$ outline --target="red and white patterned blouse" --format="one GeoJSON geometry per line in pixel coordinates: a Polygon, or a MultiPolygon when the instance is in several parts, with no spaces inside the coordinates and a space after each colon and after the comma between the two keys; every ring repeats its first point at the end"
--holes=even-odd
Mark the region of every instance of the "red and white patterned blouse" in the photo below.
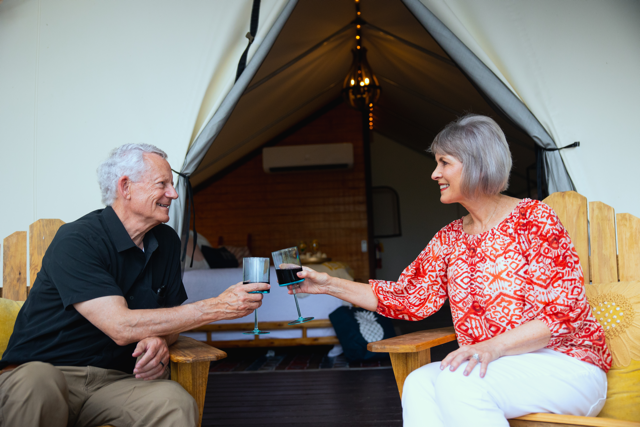
{"type": "Polygon", "coordinates": [[[462,219],[454,221],[439,231],[414,262],[404,270],[397,282],[371,280],[370,284],[379,301],[377,312],[387,317],[409,320],[419,320],[435,314],[449,297],[457,338],[459,345],[470,345],[489,339],[534,319],[543,321],[551,330],[551,339],[546,347],[598,366],[606,372],[611,367],[611,355],[605,343],[604,331],[592,314],[586,298],[582,271],[577,253],[568,235],[552,208],[541,202],[524,198],[500,225],[478,235],[469,235],[463,229],[462,219]]]}

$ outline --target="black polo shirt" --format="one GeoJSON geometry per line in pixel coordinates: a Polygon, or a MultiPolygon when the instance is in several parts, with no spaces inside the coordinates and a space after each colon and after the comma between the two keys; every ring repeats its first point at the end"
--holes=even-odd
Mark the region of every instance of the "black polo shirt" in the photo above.
{"type": "Polygon", "coordinates": [[[119,295],[124,297],[130,309],[150,309],[180,305],[187,297],[182,281],[179,261],[180,241],[173,229],[161,223],[144,236],[144,251],[135,245],[112,207],[90,213],[74,222],[61,226],[44,256],[42,267],[23,307],[18,315],[12,336],[0,363],[0,368],[8,364],[42,361],[59,366],[93,366],[132,373],[136,360],[131,356],[137,343],[121,347],[76,311],[73,304],[105,296],[119,295]]]}

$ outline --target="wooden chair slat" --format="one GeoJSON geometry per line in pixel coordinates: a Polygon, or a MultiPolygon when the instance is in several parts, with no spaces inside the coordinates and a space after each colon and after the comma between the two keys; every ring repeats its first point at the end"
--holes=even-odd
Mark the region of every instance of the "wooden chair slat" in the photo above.
{"type": "Polygon", "coordinates": [[[27,297],[27,233],[24,231],[18,231],[5,238],[3,242],[3,297],[17,301],[25,301],[27,297]]]}
{"type": "Polygon", "coordinates": [[[571,192],[553,193],[543,201],[554,209],[564,227],[567,231],[577,251],[583,271],[586,284],[590,282],[590,269],[588,231],[588,219],[587,198],[576,192],[570,191],[571,192]]]}
{"type": "Polygon", "coordinates": [[[616,249],[615,220],[615,213],[613,208],[601,202],[589,202],[591,241],[591,277],[593,283],[605,283],[618,281],[616,249]]]}
{"type": "Polygon", "coordinates": [[[640,218],[627,213],[616,214],[618,246],[618,259],[619,277],[620,281],[640,280],[640,243],[640,218]]]}
{"type": "Polygon", "coordinates": [[[32,286],[35,281],[36,277],[42,266],[42,259],[47,249],[54,237],[60,227],[64,222],[58,219],[40,219],[29,226],[29,243],[30,247],[29,260],[30,282],[29,286],[32,286]]]}

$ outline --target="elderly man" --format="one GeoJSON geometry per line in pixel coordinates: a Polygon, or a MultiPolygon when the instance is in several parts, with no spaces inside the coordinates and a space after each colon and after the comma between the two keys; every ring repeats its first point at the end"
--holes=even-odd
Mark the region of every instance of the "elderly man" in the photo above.
{"type": "Polygon", "coordinates": [[[261,305],[262,294],[248,292],[269,289],[269,284],[233,285],[218,297],[180,306],[187,298],[181,279],[179,258],[180,242],[175,232],[163,223],[169,220],[169,206],[178,196],[173,185],[172,173],[164,152],[148,144],[127,144],[113,151],[97,170],[105,209],[95,211],[60,228],[43,259],[43,266],[19,315],[7,349],[0,363],[0,426],[95,426],[105,424],[121,426],[194,426],[199,412],[193,398],[177,383],[161,378],[169,361],[168,346],[174,342],[180,332],[215,321],[246,316],[261,305]]]}

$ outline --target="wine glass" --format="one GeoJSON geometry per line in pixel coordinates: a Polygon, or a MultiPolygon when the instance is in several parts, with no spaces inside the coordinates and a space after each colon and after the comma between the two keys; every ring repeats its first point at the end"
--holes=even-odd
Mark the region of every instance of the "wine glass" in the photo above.
{"type": "Polygon", "coordinates": [[[292,325],[304,323],[314,319],[314,317],[302,317],[299,305],[295,291],[296,284],[301,283],[305,279],[300,279],[297,275],[298,272],[302,271],[302,268],[297,247],[293,247],[273,252],[272,255],[278,281],[280,287],[291,285],[299,318],[287,324],[292,325]]]}
{"type": "MultiPolygon", "coordinates": [[[[270,262],[269,258],[251,257],[243,258],[243,284],[258,283],[270,283],[270,262]]],[[[252,331],[242,332],[245,334],[250,334],[257,335],[268,334],[271,332],[258,330],[258,308],[254,312],[254,330],[252,331]]],[[[268,294],[270,290],[266,290],[262,291],[253,291],[248,293],[257,293],[268,294]]]]}

